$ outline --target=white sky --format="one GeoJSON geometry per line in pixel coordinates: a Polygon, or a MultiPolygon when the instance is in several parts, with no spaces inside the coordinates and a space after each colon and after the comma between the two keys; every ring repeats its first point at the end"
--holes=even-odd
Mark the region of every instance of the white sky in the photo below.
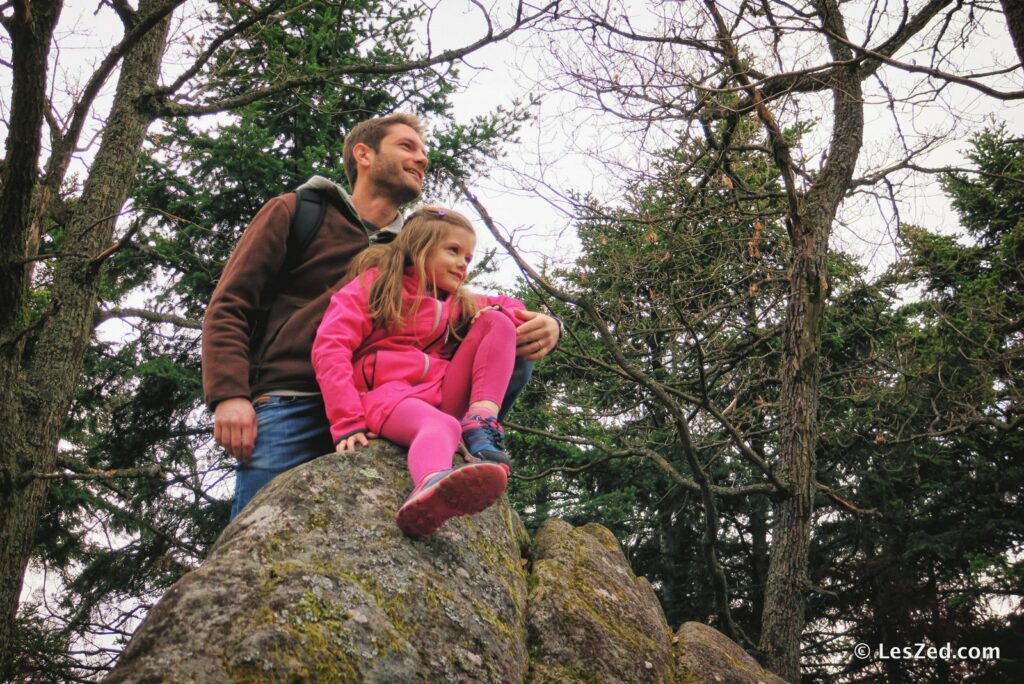
{"type": "MultiPolygon", "coordinates": [[[[557,191],[592,191],[603,197],[613,198],[618,179],[587,152],[598,150],[628,166],[642,167],[650,155],[635,150],[621,123],[611,117],[580,108],[578,99],[549,87],[549,37],[528,32],[472,54],[461,68],[464,89],[453,97],[455,118],[464,121],[532,94],[544,97],[533,120],[520,131],[521,143],[506,145],[507,158],[483,178],[474,179],[472,186],[493,217],[509,231],[530,238],[519,242],[532,262],[539,265],[544,259],[572,260],[576,242],[566,216],[557,209],[558,197],[551,188],[527,187],[523,175],[543,175],[545,182],[557,191]]],[[[50,93],[55,102],[61,102],[60,92],[80,89],[103,49],[115,43],[121,29],[108,7],[98,11],[95,0],[69,0],[63,10],[58,33],[59,48],[50,53],[54,64],[50,93]]],[[[1023,103],[1004,104],[956,86],[945,95],[959,110],[968,114],[960,129],[926,158],[925,163],[936,166],[961,163],[968,129],[978,126],[991,114],[1009,123],[1013,131],[1024,131],[1023,103]]],[[[852,225],[837,229],[833,245],[860,254],[878,271],[892,258],[891,232],[872,200],[861,198],[846,202],[842,216],[852,225]]],[[[437,0],[430,31],[435,49],[454,47],[480,35],[485,28],[479,8],[467,0],[437,0]]],[[[956,218],[936,185],[924,178],[903,189],[901,220],[951,231],[956,230],[956,218]]],[[[867,136],[860,160],[861,169],[883,164],[892,154],[892,118],[883,105],[868,106],[867,136]]],[[[974,40],[972,69],[1009,61],[1014,52],[1001,17],[992,15],[974,40]]],[[[900,115],[904,131],[910,135],[948,128],[950,119],[943,108],[919,107],[900,115]]],[[[663,4],[633,1],[625,2],[634,24],[651,24],[663,4]]],[[[510,285],[518,270],[505,258],[497,281],[510,285]]],[[[514,3],[498,0],[492,2],[501,25],[514,3]]],[[[482,224],[478,225],[481,251],[493,243],[482,224]]],[[[9,71],[0,69],[0,88],[9,93],[9,71]]],[[[458,201],[454,207],[475,218],[472,208],[458,201]]],[[[189,32],[187,23],[175,26],[178,39],[189,32]]],[[[0,114],[6,114],[8,97],[0,97],[0,114]]],[[[113,80],[105,88],[107,103],[114,89],[113,80]]],[[[202,2],[190,0],[185,6],[190,12],[202,2]]],[[[1024,87],[1019,70],[1015,78],[1017,88],[1024,87]]]]}
{"type": "MultiPolygon", "coordinates": [[[[536,118],[521,130],[521,144],[509,146],[504,166],[532,174],[543,164],[545,181],[559,191],[593,191],[612,200],[618,181],[587,150],[599,150],[627,166],[643,167],[650,154],[635,151],[621,123],[611,116],[580,109],[578,100],[565,93],[551,90],[545,77],[549,37],[527,33],[478,52],[466,61],[480,70],[462,69],[467,88],[454,98],[456,117],[466,119],[531,93],[544,96],[536,118]]],[[[498,167],[472,185],[491,214],[509,230],[531,237],[522,242],[534,265],[545,259],[569,259],[575,254],[575,241],[564,214],[553,205],[551,190],[522,188],[523,180],[498,167]]],[[[913,141],[933,134],[947,139],[920,160],[924,166],[964,165],[963,153],[969,131],[979,129],[990,115],[1009,124],[1010,131],[1024,133],[1024,103],[1002,103],[963,87],[953,86],[935,104],[919,103],[897,114],[904,134],[913,141]],[[961,111],[963,118],[952,131],[948,110],[961,111]]],[[[863,196],[846,201],[840,218],[846,225],[836,227],[832,245],[861,256],[873,272],[880,272],[893,258],[891,211],[873,198],[863,196]]],[[[955,233],[958,223],[939,187],[929,177],[917,176],[901,190],[900,220],[955,233]]],[[[878,98],[878,89],[869,83],[867,93],[875,92],[866,109],[866,134],[858,171],[886,166],[896,158],[893,116],[878,98]]],[[[978,71],[1017,61],[1001,15],[989,15],[973,40],[969,69],[978,71]]],[[[460,25],[460,30],[449,35],[453,43],[473,33],[463,23],[481,25],[479,10],[466,0],[456,0],[441,5],[446,13],[436,25],[460,25]]],[[[662,4],[633,1],[627,3],[635,26],[662,4]]],[[[1004,83],[1004,89],[1024,89],[1024,79],[1020,70],[1004,83]]],[[[509,282],[518,271],[508,258],[501,272],[500,282],[509,282]]],[[[896,78],[891,82],[910,88],[920,78],[896,78]]],[[[470,206],[459,203],[456,207],[474,217],[470,206]]]]}

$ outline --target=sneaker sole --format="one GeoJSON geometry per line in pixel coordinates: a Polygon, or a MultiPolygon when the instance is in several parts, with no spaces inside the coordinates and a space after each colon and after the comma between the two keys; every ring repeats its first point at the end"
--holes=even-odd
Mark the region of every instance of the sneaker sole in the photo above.
{"type": "Polygon", "coordinates": [[[473,463],[458,468],[442,480],[431,490],[419,498],[402,506],[397,515],[396,521],[400,529],[409,536],[424,537],[431,535],[448,520],[453,517],[478,513],[490,506],[504,493],[507,485],[507,476],[503,467],[491,463],[473,463]]]}

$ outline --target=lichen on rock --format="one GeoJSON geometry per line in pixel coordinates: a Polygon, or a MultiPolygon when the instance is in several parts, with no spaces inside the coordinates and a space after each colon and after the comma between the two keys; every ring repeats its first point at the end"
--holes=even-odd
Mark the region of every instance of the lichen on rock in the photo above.
{"type": "Polygon", "coordinates": [[[325,456],[274,479],[224,532],[203,565],[177,583],[151,612],[107,681],[302,681],[430,682],[441,681],[491,682],[521,681],[526,669],[524,612],[526,585],[519,549],[526,532],[505,500],[480,515],[452,520],[427,541],[406,539],[394,524],[394,514],[409,490],[404,451],[381,440],[356,453],[325,456]]]}
{"type": "Polygon", "coordinates": [[[578,529],[559,519],[545,522],[536,534],[527,614],[530,660],[529,682],[533,684],[563,682],[673,682],[671,633],[655,593],[647,581],[634,575],[614,536],[608,529],[591,523],[578,529]]]}
{"type": "Polygon", "coordinates": [[[710,626],[695,622],[686,622],[678,629],[673,639],[677,677],[680,684],[786,684],[783,679],[766,670],[737,644],[710,626]]]}

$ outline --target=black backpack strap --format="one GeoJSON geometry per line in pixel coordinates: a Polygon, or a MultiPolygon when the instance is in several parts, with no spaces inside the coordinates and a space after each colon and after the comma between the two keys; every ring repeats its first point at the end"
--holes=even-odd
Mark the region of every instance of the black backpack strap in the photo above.
{"type": "MultiPolygon", "coordinates": [[[[268,312],[279,294],[282,284],[292,271],[302,263],[303,256],[319,230],[325,218],[328,199],[319,191],[309,188],[302,188],[296,191],[296,208],[292,216],[287,239],[285,260],[280,271],[261,296],[259,310],[250,339],[251,354],[254,354],[261,344],[265,333],[268,312]]],[[[332,202],[348,217],[361,227],[362,223],[351,209],[332,202]]],[[[253,369],[253,373],[250,379],[254,385],[258,379],[259,367],[253,369]]]]}
{"type": "Polygon", "coordinates": [[[288,273],[301,263],[302,257],[318,231],[323,221],[326,211],[327,204],[322,194],[315,190],[308,188],[303,188],[296,191],[297,199],[296,209],[292,217],[287,243],[287,254],[282,273],[288,273]]]}
{"type": "Polygon", "coordinates": [[[380,244],[387,244],[393,241],[397,236],[395,233],[383,230],[378,230],[369,237],[369,242],[371,245],[380,244]]]}

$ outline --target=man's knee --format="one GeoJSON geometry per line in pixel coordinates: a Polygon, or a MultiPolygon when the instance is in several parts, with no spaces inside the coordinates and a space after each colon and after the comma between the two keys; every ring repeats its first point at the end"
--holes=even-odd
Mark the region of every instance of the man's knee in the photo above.
{"type": "Polygon", "coordinates": [[[532,377],[534,362],[526,360],[524,358],[517,356],[515,362],[512,375],[509,382],[507,394],[511,394],[514,390],[517,396],[526,386],[532,377]]]}

